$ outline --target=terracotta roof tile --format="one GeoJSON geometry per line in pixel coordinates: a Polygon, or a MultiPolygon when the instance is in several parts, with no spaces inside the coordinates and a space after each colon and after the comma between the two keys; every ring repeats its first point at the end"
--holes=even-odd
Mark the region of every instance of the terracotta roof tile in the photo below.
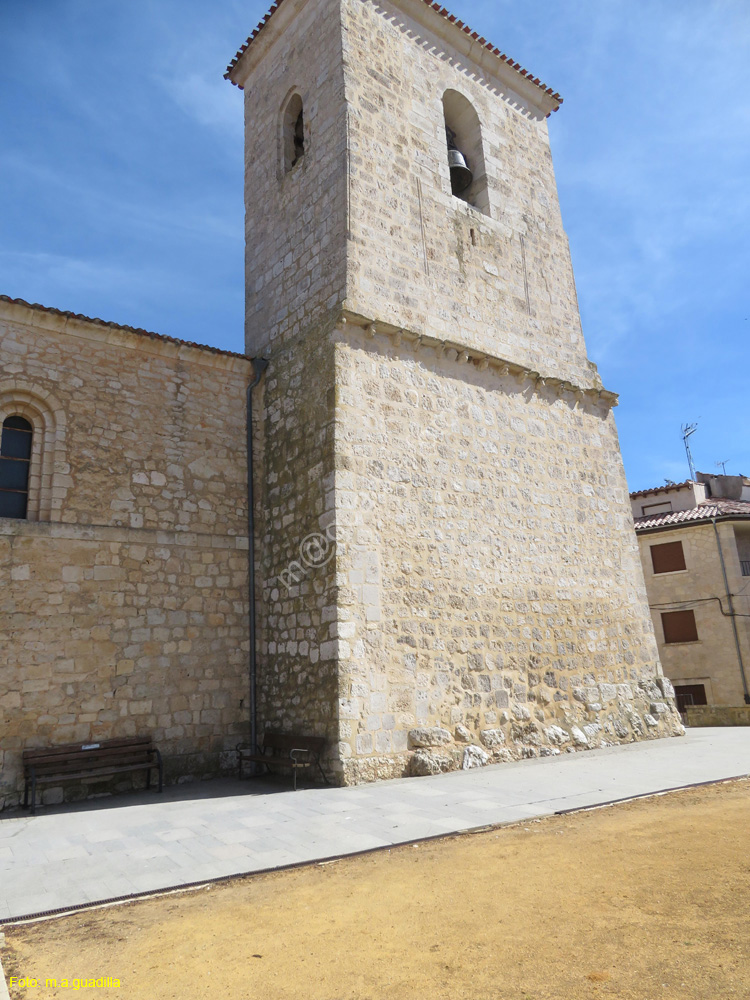
{"type": "MultiPolygon", "coordinates": [[[[557,106],[552,110],[557,111],[564,99],[550,87],[543,83],[520,65],[458,18],[441,5],[430,0],[421,0],[428,6],[491,52],[547,95],[557,102],[557,106]]],[[[282,4],[284,0],[277,0],[238,51],[226,70],[225,79],[231,79],[232,72],[244,54],[272,18],[282,4]]]]}
{"type": "Polygon", "coordinates": [[[694,508],[688,510],[655,514],[635,519],[636,532],[656,528],[675,526],[717,519],[750,519],[750,501],[740,501],[720,499],[713,499],[700,504],[694,508]]]}
{"type": "Polygon", "coordinates": [[[678,491],[695,484],[692,480],[688,480],[681,483],[664,484],[665,485],[640,491],[630,492],[630,499],[655,495],[661,493],[678,491]]]}
{"type": "Polygon", "coordinates": [[[198,349],[207,352],[227,356],[251,360],[247,355],[193,342],[183,340],[166,335],[159,334],[143,329],[111,322],[51,307],[47,307],[36,303],[31,303],[19,298],[14,298],[4,295],[0,295],[0,302],[23,306],[38,311],[130,333],[145,337],[150,339],[198,349]]]}

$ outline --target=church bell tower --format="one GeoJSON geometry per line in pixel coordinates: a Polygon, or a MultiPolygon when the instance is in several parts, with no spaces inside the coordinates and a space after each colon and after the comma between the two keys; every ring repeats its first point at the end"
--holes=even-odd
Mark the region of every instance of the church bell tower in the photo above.
{"type": "Polygon", "coordinates": [[[269,360],[255,415],[259,585],[259,727],[328,737],[328,769],[343,783],[423,774],[681,731],[668,682],[662,675],[647,603],[612,410],[617,401],[587,357],[549,147],[547,120],[562,104],[560,96],[436,3],[421,0],[279,0],[230,65],[227,77],[246,93],[246,351],[269,360]]]}

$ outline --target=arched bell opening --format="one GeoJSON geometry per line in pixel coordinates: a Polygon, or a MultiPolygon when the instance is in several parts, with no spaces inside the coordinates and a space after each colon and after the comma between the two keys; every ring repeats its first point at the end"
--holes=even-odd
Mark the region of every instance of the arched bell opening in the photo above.
{"type": "Polygon", "coordinates": [[[480,122],[477,113],[471,103],[458,91],[448,90],[443,97],[447,152],[452,194],[485,214],[490,215],[490,207],[480,122]]]}
{"type": "Polygon", "coordinates": [[[284,173],[288,173],[301,161],[305,154],[306,144],[304,110],[302,98],[299,93],[294,92],[286,102],[282,114],[282,136],[284,173]]]}

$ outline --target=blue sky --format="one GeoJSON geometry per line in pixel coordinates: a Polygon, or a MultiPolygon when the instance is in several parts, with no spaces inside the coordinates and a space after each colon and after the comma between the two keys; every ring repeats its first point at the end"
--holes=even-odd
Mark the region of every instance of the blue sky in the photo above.
{"type": "MultiPolygon", "coordinates": [[[[727,459],[727,472],[750,474],[748,419],[748,346],[750,317],[750,4],[745,0],[580,0],[565,4],[544,0],[452,0],[449,8],[565,96],[565,105],[549,122],[564,220],[569,233],[587,344],[607,387],[622,393],[617,418],[630,487],[638,489],[688,477],[679,425],[698,421],[693,443],[697,467],[709,473],[727,459]]],[[[267,9],[265,1],[241,0],[0,0],[0,292],[229,349],[242,350],[243,292],[242,105],[240,93],[221,78],[228,61],[267,9]]]]}

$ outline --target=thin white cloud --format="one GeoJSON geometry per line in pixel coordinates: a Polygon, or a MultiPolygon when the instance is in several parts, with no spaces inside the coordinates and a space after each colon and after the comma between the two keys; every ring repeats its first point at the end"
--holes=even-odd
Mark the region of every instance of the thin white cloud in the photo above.
{"type": "Polygon", "coordinates": [[[193,72],[183,76],[167,78],[161,78],[160,82],[172,99],[182,111],[199,124],[227,133],[235,138],[242,138],[244,128],[241,96],[224,80],[193,72]]]}
{"type": "MultiPolygon", "coordinates": [[[[36,285],[68,290],[70,293],[95,292],[98,296],[111,294],[115,297],[120,297],[125,289],[156,290],[164,283],[165,272],[156,270],[152,266],[139,268],[130,264],[123,265],[79,257],[39,252],[22,252],[0,251],[0,264],[4,282],[9,282],[9,286],[0,290],[4,294],[16,295],[14,288],[26,286],[28,277],[33,276],[36,285]]],[[[58,302],[42,304],[59,306],[58,302]]]]}
{"type": "Polygon", "coordinates": [[[40,189],[69,205],[73,203],[79,204],[81,228],[86,220],[100,221],[105,217],[111,226],[117,223],[117,232],[121,238],[128,230],[135,230],[140,234],[164,235],[173,238],[178,235],[225,240],[242,240],[242,233],[237,230],[236,219],[233,215],[223,216],[209,207],[207,193],[199,192],[193,196],[188,213],[179,201],[172,208],[139,185],[134,187],[131,197],[126,197],[116,185],[98,184],[91,175],[86,177],[57,169],[50,165],[14,152],[0,154],[0,177],[4,174],[9,181],[15,176],[34,180],[40,189]]]}

